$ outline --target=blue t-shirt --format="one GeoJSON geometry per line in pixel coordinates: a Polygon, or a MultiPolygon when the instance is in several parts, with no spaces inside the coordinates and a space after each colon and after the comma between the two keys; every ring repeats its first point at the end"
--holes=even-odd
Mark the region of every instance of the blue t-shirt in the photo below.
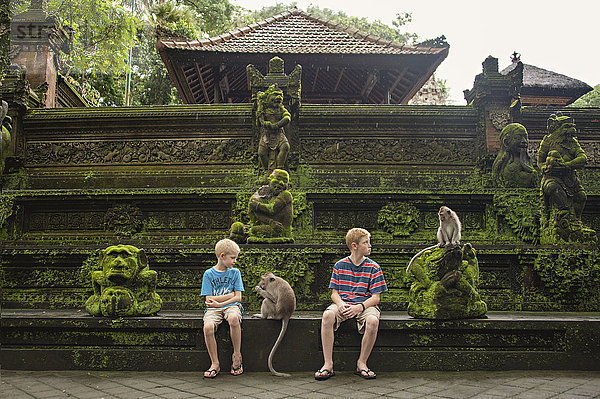
{"type": "Polygon", "coordinates": [[[381,268],[377,263],[366,257],[364,261],[358,266],[353,264],[349,256],[337,262],[334,266],[329,286],[329,288],[337,290],[342,300],[347,303],[351,303],[355,304],[364,302],[374,294],[383,292],[388,290],[381,268]]]}
{"type": "MultiPolygon", "coordinates": [[[[219,296],[228,294],[235,291],[244,291],[240,270],[236,268],[230,268],[222,272],[217,271],[214,267],[212,267],[204,272],[201,290],[201,296],[219,296]]],[[[236,302],[223,306],[223,308],[234,305],[242,305],[238,302],[236,302]]]]}

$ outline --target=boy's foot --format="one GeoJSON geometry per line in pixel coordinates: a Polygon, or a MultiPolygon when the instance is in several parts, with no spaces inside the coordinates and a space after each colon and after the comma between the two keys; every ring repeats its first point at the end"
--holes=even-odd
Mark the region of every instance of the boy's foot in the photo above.
{"type": "Polygon", "coordinates": [[[230,374],[234,376],[238,376],[242,374],[243,372],[242,356],[240,352],[240,354],[235,354],[235,352],[232,356],[232,362],[230,374]]]}
{"type": "Polygon", "coordinates": [[[329,379],[331,377],[335,376],[335,374],[333,370],[323,369],[319,369],[315,374],[315,379],[319,381],[321,381],[329,379]]]}
{"type": "Polygon", "coordinates": [[[231,371],[230,371],[233,376],[238,376],[242,374],[243,372],[243,366],[240,362],[240,365],[237,367],[233,367],[232,365],[231,371]]]}
{"type": "Polygon", "coordinates": [[[212,368],[204,372],[204,378],[209,378],[211,379],[216,378],[216,377],[219,373],[220,370],[218,369],[212,369],[212,368]]]}
{"type": "Polygon", "coordinates": [[[365,379],[375,379],[376,377],[376,375],[372,370],[368,369],[362,369],[354,371],[354,374],[359,376],[365,379]]]}

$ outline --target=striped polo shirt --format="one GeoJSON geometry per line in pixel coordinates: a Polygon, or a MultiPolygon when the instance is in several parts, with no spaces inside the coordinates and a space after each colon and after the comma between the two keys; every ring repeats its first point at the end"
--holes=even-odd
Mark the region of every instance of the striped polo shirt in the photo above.
{"type": "Polygon", "coordinates": [[[338,261],[334,266],[329,286],[329,288],[337,290],[342,300],[347,303],[361,303],[365,301],[374,294],[380,293],[388,290],[382,271],[379,265],[367,257],[359,266],[354,265],[349,256],[338,261]]]}

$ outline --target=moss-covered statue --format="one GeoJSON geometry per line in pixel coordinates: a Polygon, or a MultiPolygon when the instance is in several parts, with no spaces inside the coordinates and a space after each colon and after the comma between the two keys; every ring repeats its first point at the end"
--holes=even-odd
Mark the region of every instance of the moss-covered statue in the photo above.
{"type": "Polygon", "coordinates": [[[283,106],[283,92],[276,84],[271,86],[264,92],[257,93],[257,107],[256,116],[259,129],[259,135],[258,154],[262,167],[268,170],[272,170],[276,168],[283,169],[287,169],[287,162],[290,146],[283,127],[290,123],[291,117],[290,112],[283,106]]]}
{"type": "Polygon", "coordinates": [[[583,227],[581,220],[582,213],[587,199],[586,194],[575,171],[584,167],[588,158],[574,136],[576,132],[574,118],[557,113],[551,115],[547,122],[548,133],[542,140],[537,156],[537,162],[542,172],[541,190],[544,212],[542,222],[543,243],[553,243],[557,241],[551,237],[557,236],[566,241],[572,241],[587,242],[596,240],[595,231],[583,227]]]}
{"type": "Polygon", "coordinates": [[[147,258],[143,250],[129,245],[118,245],[109,247],[101,251],[99,265],[103,270],[92,272],[92,282],[94,293],[86,302],[85,307],[90,314],[96,316],[116,317],[127,316],[146,316],[156,314],[162,308],[162,300],[156,292],[157,278],[157,272],[149,269],[147,258]]]}
{"type": "Polygon", "coordinates": [[[2,100],[0,111],[0,124],[1,128],[0,143],[0,177],[4,170],[4,167],[6,158],[9,154],[9,149],[11,141],[12,119],[11,117],[7,115],[8,111],[8,103],[2,100]]]}
{"type": "Polygon", "coordinates": [[[280,169],[275,169],[268,177],[269,183],[260,187],[251,197],[248,205],[251,227],[247,230],[241,222],[236,222],[232,225],[231,230],[230,238],[239,243],[246,242],[246,236],[248,243],[289,243],[294,241],[291,236],[293,216],[292,195],[288,190],[289,180],[289,175],[287,171],[280,169]]]}
{"type": "Polygon", "coordinates": [[[487,305],[481,299],[476,289],[479,283],[479,269],[477,256],[471,244],[465,244],[462,249],[458,246],[450,247],[436,247],[426,251],[414,260],[409,271],[414,281],[411,286],[409,294],[408,314],[415,318],[436,319],[454,319],[483,317],[487,311],[487,305]]]}
{"type": "Polygon", "coordinates": [[[534,168],[531,166],[530,157],[528,153],[529,142],[526,128],[522,125],[518,123],[511,123],[503,128],[500,137],[501,148],[492,166],[492,173],[495,180],[502,185],[506,187],[525,188],[536,186],[538,176],[534,168]]]}

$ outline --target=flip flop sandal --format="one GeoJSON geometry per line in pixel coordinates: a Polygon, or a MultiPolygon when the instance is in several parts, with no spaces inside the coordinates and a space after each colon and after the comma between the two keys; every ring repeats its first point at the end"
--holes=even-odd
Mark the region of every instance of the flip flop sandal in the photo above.
{"type": "Polygon", "coordinates": [[[359,376],[365,379],[374,379],[376,378],[376,374],[370,375],[370,374],[368,373],[373,371],[369,369],[361,369],[363,370],[358,370],[354,371],[354,374],[359,376]]]}
{"type": "Polygon", "coordinates": [[[209,373],[208,375],[204,374],[203,377],[205,378],[214,379],[219,374],[219,370],[211,369],[210,369],[205,372],[205,373],[209,373]]]}
{"type": "Polygon", "coordinates": [[[232,366],[230,373],[234,376],[238,376],[242,374],[243,372],[243,366],[241,363],[238,367],[234,368],[232,366]]]}
{"type": "Polygon", "coordinates": [[[331,377],[335,376],[335,372],[331,370],[325,369],[321,369],[317,371],[315,375],[315,380],[321,381],[329,379],[331,377]],[[326,374],[321,374],[324,373],[326,374]]]}

